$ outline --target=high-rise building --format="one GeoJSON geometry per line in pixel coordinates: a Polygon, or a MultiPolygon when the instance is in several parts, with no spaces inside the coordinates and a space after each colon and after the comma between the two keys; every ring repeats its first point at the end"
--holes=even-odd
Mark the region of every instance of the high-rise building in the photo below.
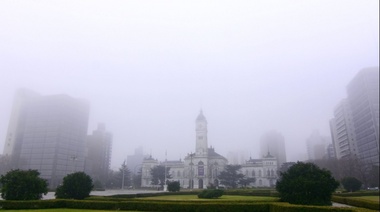
{"type": "Polygon", "coordinates": [[[146,158],[150,156],[148,155],[144,155],[143,153],[143,149],[144,148],[140,147],[136,149],[135,150],[133,155],[128,155],[127,158],[127,165],[128,169],[133,173],[131,174],[138,174],[138,173],[142,167],[141,166],[142,163],[145,157],[146,158]]]}
{"type": "Polygon", "coordinates": [[[92,135],[87,135],[86,146],[85,171],[85,172],[91,176],[94,182],[97,181],[105,185],[106,181],[107,181],[110,168],[112,149],[112,134],[106,131],[105,124],[98,124],[97,129],[93,131],[92,135]]]}
{"type": "Polygon", "coordinates": [[[329,144],[330,142],[331,144],[329,137],[320,135],[318,131],[316,129],[315,132],[314,130],[308,139],[307,139],[306,143],[307,147],[308,159],[310,160],[314,160],[323,159],[326,155],[326,151],[329,144]]]}
{"type": "Polygon", "coordinates": [[[347,87],[348,100],[351,111],[358,156],[365,164],[372,165],[379,165],[379,67],[374,67],[372,68],[366,68],[361,70],[352,80],[347,87]]]}
{"type": "Polygon", "coordinates": [[[33,169],[37,170],[41,173],[41,177],[48,180],[49,188],[54,188],[60,184],[64,176],[75,171],[84,171],[85,138],[87,133],[89,110],[89,105],[87,101],[73,98],[66,95],[58,95],[42,96],[27,90],[21,89],[16,94],[5,143],[4,154],[11,157],[12,168],[27,169],[33,169]]]}
{"type": "Polygon", "coordinates": [[[334,118],[330,120],[330,128],[335,154],[337,159],[346,158],[352,156],[357,156],[357,150],[354,129],[350,107],[347,99],[343,99],[334,109],[334,118]]]}
{"type": "Polygon", "coordinates": [[[268,152],[272,155],[277,158],[278,163],[277,163],[279,167],[284,163],[286,162],[286,156],[285,143],[284,138],[282,134],[276,131],[270,131],[265,134],[261,137],[260,144],[261,156],[264,156],[268,154],[268,152]]]}

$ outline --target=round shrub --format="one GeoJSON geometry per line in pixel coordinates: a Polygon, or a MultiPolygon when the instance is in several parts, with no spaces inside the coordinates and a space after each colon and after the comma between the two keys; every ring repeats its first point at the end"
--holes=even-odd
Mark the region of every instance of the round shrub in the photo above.
{"type": "Polygon", "coordinates": [[[314,205],[331,205],[331,195],[339,185],[339,182],[334,179],[329,171],[325,169],[321,169],[313,163],[308,163],[298,162],[287,170],[289,171],[281,173],[281,179],[276,183],[276,188],[282,201],[288,202],[293,204],[314,205]]]}
{"type": "Polygon", "coordinates": [[[93,185],[91,177],[83,172],[75,172],[77,173],[70,174],[65,177],[64,177],[62,185],[58,187],[55,194],[56,198],[61,199],[83,199],[89,196],[90,193],[93,188],[93,185]]]}
{"type": "Polygon", "coordinates": [[[200,193],[198,194],[198,198],[210,199],[217,198],[221,197],[223,195],[224,191],[225,190],[215,189],[206,189],[204,190],[200,193]]]}

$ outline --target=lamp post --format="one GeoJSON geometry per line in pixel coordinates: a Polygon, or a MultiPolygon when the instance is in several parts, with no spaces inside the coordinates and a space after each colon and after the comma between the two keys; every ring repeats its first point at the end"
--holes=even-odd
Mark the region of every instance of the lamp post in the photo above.
{"type": "Polygon", "coordinates": [[[72,173],[74,173],[75,167],[75,162],[77,158],[77,157],[78,156],[74,155],[72,156],[71,157],[71,158],[73,162],[72,173]]]}

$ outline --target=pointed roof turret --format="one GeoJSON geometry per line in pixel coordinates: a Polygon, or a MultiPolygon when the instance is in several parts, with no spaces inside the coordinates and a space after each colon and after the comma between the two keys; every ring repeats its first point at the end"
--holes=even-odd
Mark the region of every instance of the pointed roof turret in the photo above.
{"type": "Polygon", "coordinates": [[[206,121],[206,119],[204,115],[203,116],[203,112],[201,108],[200,113],[197,118],[196,121],[206,121]]]}

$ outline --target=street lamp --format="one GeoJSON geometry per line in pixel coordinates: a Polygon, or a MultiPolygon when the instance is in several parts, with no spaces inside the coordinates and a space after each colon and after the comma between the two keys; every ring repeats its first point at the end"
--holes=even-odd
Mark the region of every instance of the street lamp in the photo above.
{"type": "Polygon", "coordinates": [[[73,162],[72,173],[74,173],[76,163],[75,165],[75,162],[77,159],[77,157],[78,156],[74,155],[69,158],[71,158],[73,162]]]}

